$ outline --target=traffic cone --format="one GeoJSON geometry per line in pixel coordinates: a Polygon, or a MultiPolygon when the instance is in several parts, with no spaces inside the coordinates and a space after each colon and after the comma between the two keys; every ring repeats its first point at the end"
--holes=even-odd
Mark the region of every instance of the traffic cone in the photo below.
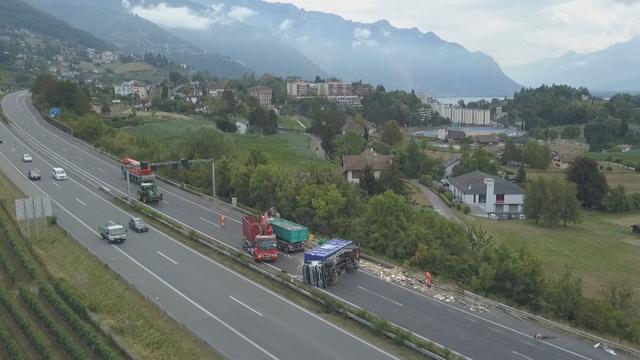
{"type": "Polygon", "coordinates": [[[225,222],[225,218],[223,214],[220,214],[219,221],[220,225],[223,226],[224,226],[225,222]]]}

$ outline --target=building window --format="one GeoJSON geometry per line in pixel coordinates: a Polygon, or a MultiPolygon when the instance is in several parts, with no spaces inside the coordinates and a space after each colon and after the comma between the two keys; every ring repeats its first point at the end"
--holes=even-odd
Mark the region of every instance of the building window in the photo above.
{"type": "Polygon", "coordinates": [[[499,204],[503,204],[504,202],[504,194],[496,194],[496,203],[499,204]]]}
{"type": "Polygon", "coordinates": [[[508,208],[509,210],[509,212],[513,213],[517,213],[518,211],[519,206],[516,204],[509,204],[508,208]]]}
{"type": "Polygon", "coordinates": [[[495,208],[495,212],[498,213],[503,213],[504,209],[504,205],[500,204],[501,205],[496,205],[495,208]]]}
{"type": "Polygon", "coordinates": [[[478,203],[483,204],[487,203],[486,202],[486,195],[484,194],[480,194],[479,196],[478,203]]]}

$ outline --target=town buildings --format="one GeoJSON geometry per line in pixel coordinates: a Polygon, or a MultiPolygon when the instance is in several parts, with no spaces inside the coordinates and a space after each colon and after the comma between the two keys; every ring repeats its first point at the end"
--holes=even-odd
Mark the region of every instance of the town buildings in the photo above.
{"type": "Polygon", "coordinates": [[[143,99],[147,99],[149,96],[149,91],[148,87],[144,84],[138,81],[132,80],[133,81],[124,82],[114,87],[114,91],[116,96],[124,96],[137,95],[138,98],[143,99]]]}
{"type": "Polygon", "coordinates": [[[289,78],[287,81],[287,94],[289,98],[296,99],[300,99],[318,97],[327,99],[327,100],[349,106],[361,106],[360,96],[356,95],[352,84],[338,80],[330,80],[322,82],[310,82],[296,78],[289,78]]]}
{"type": "Polygon", "coordinates": [[[367,166],[371,167],[373,173],[376,178],[381,177],[382,172],[390,170],[392,165],[393,159],[392,155],[380,155],[371,149],[366,149],[361,155],[349,156],[342,156],[343,174],[349,183],[359,183],[361,177],[364,171],[367,166]]]}
{"type": "Polygon", "coordinates": [[[445,104],[438,103],[432,105],[434,111],[438,112],[442,117],[450,119],[453,125],[463,125],[486,126],[491,125],[491,111],[487,109],[478,109],[464,108],[457,105],[445,104]]]}
{"type": "Polygon", "coordinates": [[[261,85],[257,85],[249,89],[249,95],[258,99],[261,106],[268,108],[272,105],[272,89],[269,87],[261,85]]]}

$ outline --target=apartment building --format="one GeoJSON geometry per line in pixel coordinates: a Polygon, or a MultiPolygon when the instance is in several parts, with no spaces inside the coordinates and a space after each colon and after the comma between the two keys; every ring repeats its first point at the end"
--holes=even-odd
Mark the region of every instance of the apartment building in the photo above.
{"type": "Polygon", "coordinates": [[[490,110],[465,108],[455,105],[438,103],[433,105],[432,104],[434,111],[438,112],[442,117],[450,119],[453,125],[465,125],[486,126],[490,126],[491,114],[490,110]]]}
{"type": "Polygon", "coordinates": [[[268,108],[272,103],[272,90],[270,87],[259,85],[249,88],[249,95],[258,99],[261,106],[268,108]]]}

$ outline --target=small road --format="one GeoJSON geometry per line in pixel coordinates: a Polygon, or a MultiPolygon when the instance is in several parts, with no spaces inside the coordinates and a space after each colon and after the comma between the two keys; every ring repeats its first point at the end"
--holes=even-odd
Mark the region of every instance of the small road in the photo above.
{"type": "Polygon", "coordinates": [[[440,197],[427,187],[419,183],[418,180],[411,180],[412,184],[413,184],[418,188],[427,196],[435,211],[442,216],[449,220],[461,223],[461,221],[456,215],[444,202],[440,197]]]}
{"type": "Polygon", "coordinates": [[[326,160],[327,156],[322,146],[322,142],[320,138],[316,135],[308,134],[310,138],[310,147],[312,151],[316,153],[317,157],[322,160],[326,160]]]}

